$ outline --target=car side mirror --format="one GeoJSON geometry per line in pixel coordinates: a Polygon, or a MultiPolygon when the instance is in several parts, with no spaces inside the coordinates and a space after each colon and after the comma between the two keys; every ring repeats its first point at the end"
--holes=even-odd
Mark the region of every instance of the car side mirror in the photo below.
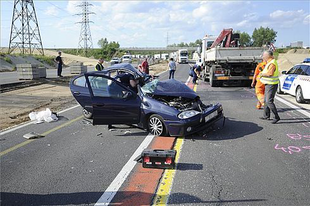
{"type": "Polygon", "coordinates": [[[286,71],[282,71],[282,74],[286,74],[288,72],[286,71]]]}
{"type": "Polygon", "coordinates": [[[133,96],[132,92],[128,91],[125,91],[124,95],[123,93],[123,99],[128,99],[132,97],[133,96]]]}

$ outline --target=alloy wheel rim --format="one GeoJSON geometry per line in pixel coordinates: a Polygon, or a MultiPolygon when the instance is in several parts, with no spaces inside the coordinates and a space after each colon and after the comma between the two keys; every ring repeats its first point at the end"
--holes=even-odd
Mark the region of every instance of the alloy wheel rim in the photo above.
{"type": "Polygon", "coordinates": [[[83,109],[84,114],[87,115],[90,113],[85,109],[83,109]]]}
{"type": "Polygon", "coordinates": [[[163,130],[163,125],[160,119],[156,117],[154,117],[149,120],[150,126],[150,132],[155,135],[159,135],[162,134],[163,130]]]}
{"type": "Polygon", "coordinates": [[[297,99],[300,100],[301,100],[301,90],[299,88],[297,91],[297,99]]]}

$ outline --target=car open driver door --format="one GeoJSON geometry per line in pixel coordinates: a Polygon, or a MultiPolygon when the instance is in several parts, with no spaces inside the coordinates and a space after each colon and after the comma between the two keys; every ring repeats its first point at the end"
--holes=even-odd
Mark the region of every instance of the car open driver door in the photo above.
{"type": "Polygon", "coordinates": [[[86,74],[87,83],[91,97],[92,104],[93,110],[93,125],[123,124],[135,124],[139,123],[140,119],[141,111],[140,107],[141,105],[141,100],[139,96],[123,85],[119,82],[112,78],[102,74],[86,74]]]}

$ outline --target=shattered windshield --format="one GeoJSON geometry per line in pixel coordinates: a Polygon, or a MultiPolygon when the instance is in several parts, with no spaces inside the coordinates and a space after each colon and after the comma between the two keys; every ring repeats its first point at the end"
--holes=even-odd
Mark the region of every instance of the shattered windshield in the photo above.
{"type": "Polygon", "coordinates": [[[152,94],[155,90],[159,81],[160,80],[156,79],[146,84],[142,87],[141,88],[141,89],[144,95],[145,94],[152,94]]]}

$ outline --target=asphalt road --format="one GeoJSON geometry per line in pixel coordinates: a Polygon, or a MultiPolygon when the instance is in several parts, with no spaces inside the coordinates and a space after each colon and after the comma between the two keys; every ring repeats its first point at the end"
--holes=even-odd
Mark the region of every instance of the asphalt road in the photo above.
{"type": "MultiPolygon", "coordinates": [[[[182,150],[176,174],[169,198],[168,204],[183,205],[306,205],[310,202],[309,193],[309,166],[310,118],[306,116],[280,102],[276,101],[282,120],[277,126],[258,119],[262,112],[255,109],[256,100],[251,89],[240,87],[233,87],[211,88],[208,83],[198,82],[197,91],[204,103],[223,103],[224,113],[227,118],[224,128],[220,122],[202,133],[186,138],[182,150]]],[[[123,126],[111,132],[104,126],[92,126],[90,122],[81,117],[81,108],[78,107],[62,113],[59,121],[53,123],[33,124],[14,130],[0,136],[1,152],[9,151],[1,156],[1,205],[94,205],[147,135],[145,131],[134,128],[123,126]],[[25,140],[22,136],[28,132],[46,133],[45,137],[31,141],[25,140]]],[[[188,76],[188,65],[179,65],[175,77],[179,80],[185,82],[188,76]]],[[[160,78],[167,79],[168,73],[163,73],[160,78]]]]}

